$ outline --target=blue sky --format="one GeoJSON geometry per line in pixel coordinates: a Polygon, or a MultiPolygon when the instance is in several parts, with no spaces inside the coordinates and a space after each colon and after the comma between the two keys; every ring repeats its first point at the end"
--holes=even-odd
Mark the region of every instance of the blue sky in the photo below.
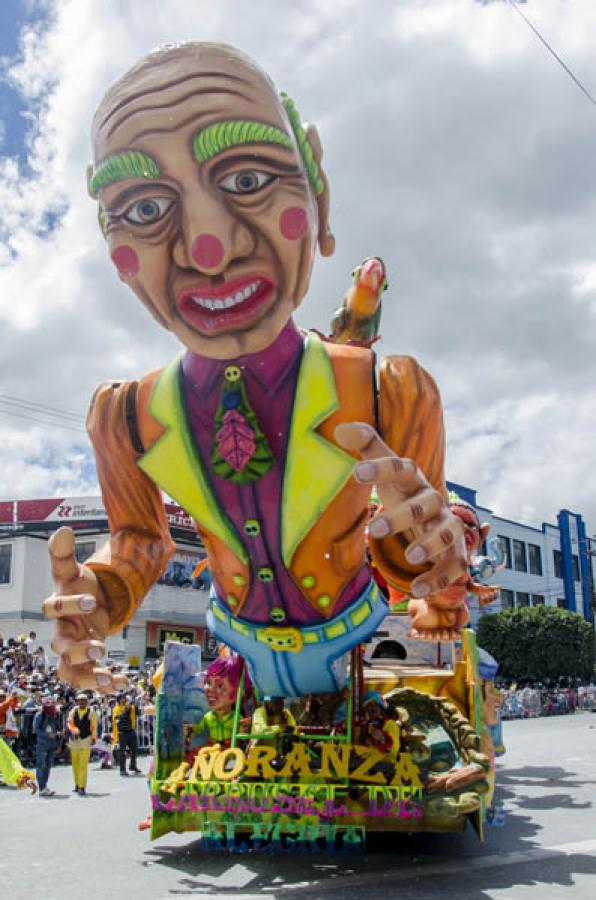
{"type": "MultiPolygon", "coordinates": [[[[0,0],[0,55],[34,108],[26,109],[17,92],[0,80],[0,115],[7,131],[0,151],[0,332],[3,341],[0,393],[84,415],[94,387],[100,380],[134,378],[163,364],[180,349],[174,338],[155,324],[112,268],[85,185],[91,118],[102,93],[120,74],[160,43],[196,39],[229,42],[249,52],[294,99],[304,119],[319,124],[331,186],[331,224],[338,240],[335,256],[315,263],[310,292],[297,315],[299,325],[327,331],[333,310],[348,285],[353,266],[371,253],[383,256],[389,275],[378,354],[405,353],[416,357],[436,378],[443,396],[448,444],[447,476],[478,491],[479,502],[499,514],[538,525],[564,507],[586,514],[590,532],[596,530],[596,391],[596,111],[507,1],[459,0],[374,0],[375,16],[363,0],[254,1],[248,14],[245,0],[0,0]],[[31,25],[24,56],[19,35],[31,25]]],[[[98,491],[88,453],[75,432],[0,413],[0,498],[91,494],[98,491]]],[[[593,95],[596,91],[596,0],[527,0],[522,9],[593,95]]]]}
{"type": "MultiPolygon", "coordinates": [[[[0,155],[16,156],[22,165],[26,164],[26,156],[24,144],[27,121],[23,114],[26,110],[26,105],[18,92],[9,85],[2,66],[2,77],[0,81],[0,119],[3,125],[3,139],[0,143],[0,155]]],[[[4,61],[15,57],[19,49],[19,38],[24,27],[40,22],[48,15],[38,3],[34,5],[20,0],[3,0],[0,4],[0,56],[4,61]]]]}

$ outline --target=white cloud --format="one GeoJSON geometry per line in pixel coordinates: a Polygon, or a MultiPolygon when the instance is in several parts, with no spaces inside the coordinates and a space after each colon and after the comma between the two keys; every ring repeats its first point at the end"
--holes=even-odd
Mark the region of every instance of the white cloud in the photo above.
{"type": "MultiPolygon", "coordinates": [[[[196,38],[228,41],[250,52],[293,97],[305,118],[319,122],[332,189],[332,222],[339,242],[335,258],[317,262],[310,297],[299,314],[299,323],[325,329],[355,262],[373,252],[384,256],[389,272],[381,351],[416,354],[442,385],[449,437],[449,477],[479,490],[479,501],[506,516],[552,520],[562,505],[586,513],[591,531],[596,529],[594,350],[596,323],[596,195],[594,110],[507,3],[377,1],[373,7],[351,0],[284,4],[267,0],[247,6],[239,0],[214,2],[61,0],[48,27],[29,33],[11,76],[37,112],[30,139],[30,169],[22,173],[14,160],[0,160],[3,254],[0,258],[0,315],[3,331],[3,392],[83,413],[94,384],[103,379],[137,375],[160,364],[176,351],[176,341],[159,329],[117,279],[108,260],[84,183],[92,113],[106,86],[139,57],[162,42],[196,38]],[[48,235],[47,215],[59,216],[59,225],[48,235]]],[[[0,495],[8,497],[92,493],[95,487],[77,435],[17,427],[7,416],[0,437],[0,495]]],[[[590,89],[596,89],[596,3],[546,1],[524,5],[524,10],[590,89]]]]}

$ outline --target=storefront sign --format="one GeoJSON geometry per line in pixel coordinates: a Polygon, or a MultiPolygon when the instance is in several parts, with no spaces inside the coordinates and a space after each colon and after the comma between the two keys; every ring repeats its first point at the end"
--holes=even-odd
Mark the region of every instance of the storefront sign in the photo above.
{"type": "Polygon", "coordinates": [[[182,629],[170,627],[164,627],[159,629],[158,634],[158,650],[161,655],[164,649],[164,645],[166,641],[174,641],[185,644],[193,644],[196,640],[196,633],[195,629],[182,629]]]}

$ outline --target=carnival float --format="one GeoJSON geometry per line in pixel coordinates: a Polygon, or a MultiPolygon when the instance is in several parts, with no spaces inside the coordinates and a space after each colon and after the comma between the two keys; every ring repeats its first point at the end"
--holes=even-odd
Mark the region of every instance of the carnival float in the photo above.
{"type": "MultiPolygon", "coordinates": [[[[488,603],[496,590],[478,582],[462,523],[470,512],[449,499],[444,480],[445,442],[440,395],[432,377],[410,356],[374,357],[387,278],[383,261],[371,256],[357,266],[327,335],[298,329],[291,318],[307,291],[316,249],[330,257],[336,244],[329,227],[329,190],[317,128],[303,123],[291,98],[278,92],[257,64],[233,47],[197,42],[161,48],[139,62],[107,91],[95,115],[88,185],[116,271],[156,320],[180,340],[183,352],[161,369],[134,381],[109,381],[96,389],[87,420],[111,536],[84,566],[74,560],[72,534],[61,528],[50,547],[56,590],[43,607],[56,623],[54,645],[61,654],[59,674],[79,688],[114,689],[113,676],[95,663],[108,635],[126,626],[174,552],[163,505],[163,490],[192,516],[208,555],[213,582],[207,622],[223,654],[203,672],[199,648],[167,643],[158,700],[155,766],[151,784],[152,838],[174,831],[198,831],[210,848],[361,850],[369,832],[461,831],[470,819],[481,837],[494,788],[494,757],[487,728],[494,716],[493,670],[479,656],[465,598],[471,591],[488,603]],[[370,662],[364,650],[390,612],[407,621],[407,640],[429,650],[428,660],[370,662]]],[[[485,539],[478,521],[476,543],[485,539]]]]}

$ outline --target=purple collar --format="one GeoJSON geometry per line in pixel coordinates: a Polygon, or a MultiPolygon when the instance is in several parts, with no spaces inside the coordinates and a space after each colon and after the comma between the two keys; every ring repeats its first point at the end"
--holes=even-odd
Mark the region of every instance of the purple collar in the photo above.
{"type": "Polygon", "coordinates": [[[182,359],[182,369],[184,380],[200,395],[209,395],[222,380],[224,369],[231,363],[240,367],[244,375],[250,374],[268,394],[275,391],[284,380],[292,368],[303,348],[303,337],[291,318],[272,344],[260,352],[242,356],[232,360],[220,360],[202,356],[187,350],[182,359]]]}

